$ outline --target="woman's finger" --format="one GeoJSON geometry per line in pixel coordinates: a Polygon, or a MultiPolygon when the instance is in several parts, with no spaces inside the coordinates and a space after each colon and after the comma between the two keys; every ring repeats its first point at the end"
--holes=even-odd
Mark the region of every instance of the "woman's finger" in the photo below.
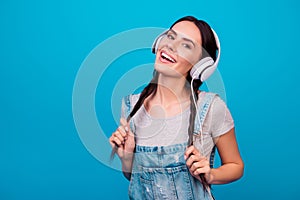
{"type": "Polygon", "coordinates": [[[201,158],[201,157],[197,155],[191,154],[187,160],[186,161],[186,165],[190,168],[194,162],[196,162],[200,160],[201,158]]]}
{"type": "Polygon", "coordinates": [[[123,144],[125,141],[125,136],[124,138],[121,132],[117,130],[113,135],[114,135],[117,140],[118,140],[123,144]]]}
{"type": "Polygon", "coordinates": [[[120,125],[117,129],[117,131],[119,131],[122,136],[122,137],[126,137],[127,135],[127,131],[126,133],[125,127],[121,126],[120,125]]]}
{"type": "Polygon", "coordinates": [[[186,150],[184,156],[185,159],[189,158],[191,154],[196,155],[200,155],[199,151],[198,150],[195,146],[191,145],[193,146],[189,146],[186,150]]]}
{"type": "Polygon", "coordinates": [[[117,147],[121,146],[124,140],[120,133],[117,131],[113,133],[109,140],[112,147],[114,148],[116,145],[117,147]]]}
{"type": "Polygon", "coordinates": [[[192,172],[193,172],[199,168],[203,168],[207,166],[209,166],[209,162],[205,159],[201,159],[197,162],[195,162],[191,165],[190,170],[192,172]]]}
{"type": "Polygon", "coordinates": [[[202,174],[208,173],[210,171],[210,167],[209,166],[206,166],[198,168],[192,172],[191,173],[196,176],[202,174]]]}
{"type": "Polygon", "coordinates": [[[113,139],[114,138],[113,134],[109,139],[110,144],[112,148],[115,148],[116,146],[116,144],[113,139]]]}

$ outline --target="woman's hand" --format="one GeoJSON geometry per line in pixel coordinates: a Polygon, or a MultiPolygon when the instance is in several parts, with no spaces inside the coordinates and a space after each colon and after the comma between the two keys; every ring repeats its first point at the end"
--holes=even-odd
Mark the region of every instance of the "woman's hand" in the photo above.
{"type": "Polygon", "coordinates": [[[120,119],[120,124],[121,124],[111,136],[109,139],[109,141],[113,149],[115,149],[115,150],[117,154],[120,158],[121,160],[125,159],[132,159],[132,157],[135,146],[134,134],[131,131],[129,127],[129,123],[123,118],[120,119]]]}
{"type": "Polygon", "coordinates": [[[193,176],[199,180],[200,180],[200,174],[204,174],[204,176],[207,182],[210,183],[212,180],[211,170],[209,162],[206,157],[201,155],[198,149],[194,146],[189,146],[191,147],[188,147],[185,153],[184,157],[186,161],[186,165],[187,165],[192,176],[193,176]]]}

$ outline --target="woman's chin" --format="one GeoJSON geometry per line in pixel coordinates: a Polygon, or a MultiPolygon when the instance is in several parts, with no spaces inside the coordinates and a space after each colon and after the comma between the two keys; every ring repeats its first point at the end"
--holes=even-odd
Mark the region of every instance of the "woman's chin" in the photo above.
{"type": "Polygon", "coordinates": [[[155,64],[155,70],[161,74],[167,77],[167,76],[172,77],[181,78],[183,75],[174,69],[173,70],[172,66],[164,64],[156,63],[155,64]]]}

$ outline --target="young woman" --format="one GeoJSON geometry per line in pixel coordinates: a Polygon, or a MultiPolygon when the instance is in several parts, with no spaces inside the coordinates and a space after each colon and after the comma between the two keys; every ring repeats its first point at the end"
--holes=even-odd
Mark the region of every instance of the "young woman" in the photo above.
{"type": "Polygon", "coordinates": [[[156,40],[152,51],[156,53],[154,77],[140,94],[130,95],[124,98],[122,104],[122,115],[119,128],[111,135],[109,140],[112,147],[122,162],[122,169],[126,178],[130,180],[129,191],[129,199],[213,199],[210,188],[211,184],[225,184],[239,179],[243,174],[244,165],[239,152],[235,135],[233,119],[225,103],[215,94],[198,90],[202,83],[212,72],[206,73],[205,69],[210,67],[214,68],[217,64],[218,40],[217,36],[207,23],[188,15],[178,20],[164,33],[156,40]],[[213,160],[215,148],[217,148],[222,162],[221,167],[213,168],[213,160]]]}

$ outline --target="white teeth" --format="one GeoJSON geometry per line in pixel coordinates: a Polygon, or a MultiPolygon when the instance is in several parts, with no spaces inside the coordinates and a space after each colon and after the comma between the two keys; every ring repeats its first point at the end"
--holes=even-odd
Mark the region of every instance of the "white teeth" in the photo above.
{"type": "Polygon", "coordinates": [[[174,63],[175,63],[175,60],[166,54],[167,53],[162,52],[162,56],[169,60],[170,61],[174,63]]]}

